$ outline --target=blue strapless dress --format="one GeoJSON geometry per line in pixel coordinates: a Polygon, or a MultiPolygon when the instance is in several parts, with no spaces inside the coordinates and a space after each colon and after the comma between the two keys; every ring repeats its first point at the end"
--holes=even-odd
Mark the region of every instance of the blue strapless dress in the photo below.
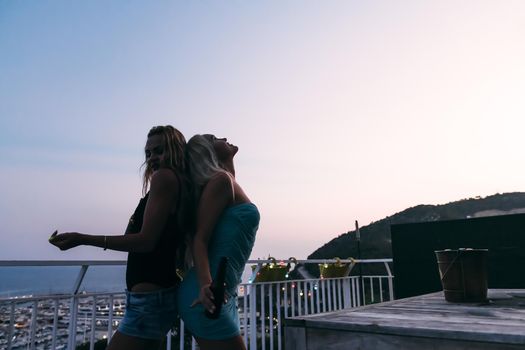
{"type": "Polygon", "coordinates": [[[209,243],[208,254],[212,279],[216,274],[220,258],[224,256],[229,258],[226,274],[226,290],[228,301],[222,308],[219,318],[213,320],[205,317],[203,306],[199,304],[192,308],[189,307],[198,296],[200,289],[195,269],[190,269],[179,286],[178,299],[178,309],[187,329],[196,337],[211,340],[220,340],[232,338],[240,334],[239,318],[237,308],[237,288],[241,280],[242,274],[253,247],[260,218],[257,207],[251,203],[243,203],[227,208],[219,219],[209,243]]]}

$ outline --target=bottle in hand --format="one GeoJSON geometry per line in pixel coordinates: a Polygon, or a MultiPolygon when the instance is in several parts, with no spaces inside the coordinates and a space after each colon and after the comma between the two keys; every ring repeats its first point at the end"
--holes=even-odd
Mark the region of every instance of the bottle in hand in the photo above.
{"type": "Polygon", "coordinates": [[[213,304],[214,302],[215,309],[213,313],[209,313],[206,309],[205,314],[209,319],[216,319],[219,317],[223,302],[224,302],[226,269],[228,260],[227,257],[222,257],[219,263],[218,270],[216,275],[210,287],[214,297],[213,304]]]}

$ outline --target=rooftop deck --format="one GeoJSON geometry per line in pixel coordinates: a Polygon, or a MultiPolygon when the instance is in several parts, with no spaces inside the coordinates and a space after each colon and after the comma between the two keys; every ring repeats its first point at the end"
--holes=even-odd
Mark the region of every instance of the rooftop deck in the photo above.
{"type": "Polygon", "coordinates": [[[418,349],[494,349],[502,350],[525,348],[525,290],[489,290],[489,303],[446,303],[442,292],[349,309],[326,313],[290,318],[285,321],[286,350],[343,349],[380,349],[384,350],[399,349],[407,350],[418,349]]]}

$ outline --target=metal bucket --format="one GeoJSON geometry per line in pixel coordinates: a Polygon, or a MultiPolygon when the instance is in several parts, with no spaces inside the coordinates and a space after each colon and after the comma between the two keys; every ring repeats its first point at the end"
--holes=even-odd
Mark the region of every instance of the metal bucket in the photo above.
{"type": "Polygon", "coordinates": [[[448,249],[435,252],[438,264],[440,276],[446,301],[451,302],[483,302],[487,300],[487,261],[488,249],[481,249],[461,248],[457,250],[448,249]]]}

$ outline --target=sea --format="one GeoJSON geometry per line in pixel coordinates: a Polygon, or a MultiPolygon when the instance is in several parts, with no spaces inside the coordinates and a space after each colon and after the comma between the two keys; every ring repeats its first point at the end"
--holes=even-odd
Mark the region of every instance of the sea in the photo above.
{"type": "MultiPolygon", "coordinates": [[[[6,298],[26,296],[32,296],[56,294],[68,294],[72,292],[76,281],[80,271],[80,266],[59,266],[55,267],[44,266],[42,267],[0,267],[0,298],[6,298]]],[[[87,271],[78,292],[123,292],[125,289],[125,266],[90,266],[87,271]]]]}
{"type": "MultiPolygon", "coordinates": [[[[69,294],[73,292],[74,286],[80,271],[81,266],[47,266],[37,267],[33,266],[31,267],[0,267],[0,299],[25,296],[35,296],[57,294],[69,294]]],[[[126,288],[125,277],[125,266],[89,266],[78,292],[124,292],[126,288]]],[[[251,270],[250,266],[246,266],[242,279],[245,283],[251,275],[251,270]]]]}

